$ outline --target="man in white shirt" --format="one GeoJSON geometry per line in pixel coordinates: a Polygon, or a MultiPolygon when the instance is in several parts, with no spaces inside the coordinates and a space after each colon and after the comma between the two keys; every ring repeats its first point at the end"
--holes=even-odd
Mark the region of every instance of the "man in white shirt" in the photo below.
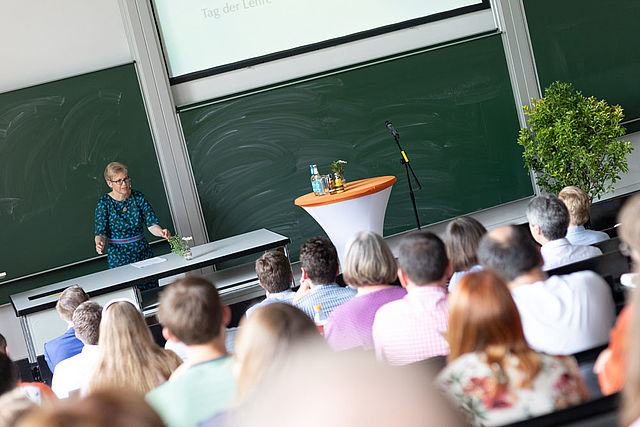
{"type": "Polygon", "coordinates": [[[529,223],[531,234],[536,241],[542,245],[541,252],[544,261],[543,270],[548,270],[597,256],[602,255],[601,249],[585,245],[572,245],[565,237],[569,223],[569,212],[563,202],[553,195],[541,195],[532,199],[527,206],[526,213],[529,223]]]}
{"type": "Polygon", "coordinates": [[[260,286],[266,290],[266,299],[249,308],[245,314],[248,317],[259,307],[276,302],[291,304],[295,295],[291,288],[293,277],[289,260],[285,254],[279,251],[271,251],[263,254],[256,262],[255,269],[260,286]]]}
{"type": "Polygon", "coordinates": [[[583,271],[565,275],[548,277],[541,269],[542,261],[540,254],[527,232],[520,227],[512,226],[505,226],[493,230],[483,237],[478,248],[478,260],[486,268],[491,268],[503,276],[506,280],[521,317],[524,333],[528,343],[533,349],[554,355],[567,355],[586,350],[607,343],[609,338],[609,332],[615,320],[615,306],[609,286],[600,276],[590,271],[583,271]]]}
{"type": "Polygon", "coordinates": [[[98,359],[99,351],[98,346],[99,332],[99,328],[102,312],[102,307],[97,303],[90,301],[86,301],[78,306],[73,313],[73,321],[75,329],[75,335],[84,345],[81,353],[64,360],[57,365],[52,381],[52,389],[59,399],[64,399],[70,397],[70,393],[85,388],[98,359]]]}
{"type": "Polygon", "coordinates": [[[558,195],[558,197],[566,206],[569,212],[570,220],[566,236],[570,243],[574,245],[589,245],[603,241],[608,240],[609,236],[606,232],[586,229],[585,225],[589,219],[591,202],[587,193],[575,186],[567,186],[562,189],[558,195]]]}

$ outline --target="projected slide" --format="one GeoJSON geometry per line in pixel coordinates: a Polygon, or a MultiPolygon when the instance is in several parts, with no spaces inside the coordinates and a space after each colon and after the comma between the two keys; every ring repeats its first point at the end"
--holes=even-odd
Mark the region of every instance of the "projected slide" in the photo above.
{"type": "Polygon", "coordinates": [[[313,44],[357,33],[457,9],[482,4],[481,0],[255,0],[153,0],[156,15],[170,72],[170,77],[174,77],[313,44]]]}

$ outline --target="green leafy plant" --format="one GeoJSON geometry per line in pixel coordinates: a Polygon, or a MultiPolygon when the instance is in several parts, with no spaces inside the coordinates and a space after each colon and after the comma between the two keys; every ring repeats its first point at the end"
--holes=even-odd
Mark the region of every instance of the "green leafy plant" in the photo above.
{"type": "Polygon", "coordinates": [[[631,144],[617,139],[625,134],[625,129],[620,124],[624,116],[620,105],[610,106],[606,101],[584,96],[570,84],[555,82],[545,90],[545,97],[540,99],[532,99],[533,107],[523,106],[524,112],[528,117],[529,127],[520,130],[517,142],[524,147],[523,157],[526,166],[535,172],[538,185],[547,192],[556,194],[566,185],[576,185],[588,193],[592,200],[613,188],[613,183],[620,179],[620,174],[628,171],[626,156],[632,152],[631,144]]]}
{"type": "Polygon", "coordinates": [[[330,168],[333,173],[338,173],[339,175],[344,176],[344,166],[349,162],[342,160],[336,160],[330,164],[330,168]]]}
{"type": "Polygon", "coordinates": [[[178,235],[173,235],[169,240],[171,248],[171,252],[179,255],[183,258],[187,252],[190,252],[189,244],[188,242],[193,238],[190,236],[186,237],[182,237],[178,235]]]}

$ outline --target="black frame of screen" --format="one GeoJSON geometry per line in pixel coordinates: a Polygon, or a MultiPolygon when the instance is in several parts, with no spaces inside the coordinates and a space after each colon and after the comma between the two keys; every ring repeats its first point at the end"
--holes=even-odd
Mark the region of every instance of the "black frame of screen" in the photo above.
{"type": "Polygon", "coordinates": [[[438,13],[356,33],[290,49],[206,69],[174,77],[170,76],[167,59],[153,0],[149,0],[153,13],[157,33],[158,33],[170,85],[175,85],[259,64],[285,58],[347,43],[387,33],[465,14],[490,8],[489,0],[481,0],[481,3],[438,13]]]}

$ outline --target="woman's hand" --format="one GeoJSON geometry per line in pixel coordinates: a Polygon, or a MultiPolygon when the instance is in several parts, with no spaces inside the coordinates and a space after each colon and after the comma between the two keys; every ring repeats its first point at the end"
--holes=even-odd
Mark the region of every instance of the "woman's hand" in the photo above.
{"type": "Polygon", "coordinates": [[[105,246],[106,237],[104,236],[95,236],[95,239],[96,251],[98,254],[102,254],[105,246]]]}
{"type": "Polygon", "coordinates": [[[158,237],[161,237],[167,240],[171,239],[171,234],[168,229],[163,229],[157,224],[151,225],[153,226],[148,227],[149,231],[154,235],[158,237]]]}

